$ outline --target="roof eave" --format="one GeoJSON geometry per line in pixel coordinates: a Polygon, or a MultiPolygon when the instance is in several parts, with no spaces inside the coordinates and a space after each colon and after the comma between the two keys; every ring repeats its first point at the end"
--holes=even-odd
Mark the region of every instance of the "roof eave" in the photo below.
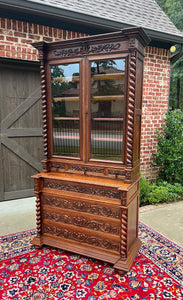
{"type": "MultiPolygon", "coordinates": [[[[110,32],[118,30],[129,27],[134,27],[136,24],[131,24],[123,23],[107,19],[84,14],[82,13],[71,11],[64,9],[62,9],[48,5],[31,2],[23,0],[0,0],[0,7],[7,9],[15,10],[21,12],[32,14],[39,16],[42,16],[53,19],[55,18],[58,20],[63,20],[76,23],[84,26],[100,28],[102,31],[110,32]]],[[[150,29],[143,27],[144,30],[149,37],[153,40],[160,41],[171,45],[176,44],[183,44],[183,36],[166,33],[150,29]]]]}

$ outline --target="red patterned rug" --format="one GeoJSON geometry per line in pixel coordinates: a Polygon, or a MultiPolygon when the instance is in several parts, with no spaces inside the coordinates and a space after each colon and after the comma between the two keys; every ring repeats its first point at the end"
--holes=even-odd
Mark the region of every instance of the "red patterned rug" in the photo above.
{"type": "Polygon", "coordinates": [[[0,254],[0,299],[5,300],[11,299],[18,300],[26,300],[30,299],[35,300],[51,299],[74,300],[93,300],[112,299],[135,300],[137,299],[148,300],[170,299],[183,300],[183,248],[173,243],[144,224],[140,222],[139,227],[139,235],[143,244],[136,258],[130,271],[125,275],[121,275],[109,264],[71,253],[48,247],[44,247],[40,250],[35,250],[30,241],[36,233],[35,230],[28,231],[1,237],[0,242],[1,247],[0,254]]]}

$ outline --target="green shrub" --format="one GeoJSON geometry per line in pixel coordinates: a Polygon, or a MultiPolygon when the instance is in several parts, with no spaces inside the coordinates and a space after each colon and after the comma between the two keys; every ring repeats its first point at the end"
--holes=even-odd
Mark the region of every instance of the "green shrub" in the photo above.
{"type": "Polygon", "coordinates": [[[170,183],[179,183],[183,184],[183,111],[179,110],[171,111],[167,114],[163,124],[162,132],[157,130],[157,138],[158,142],[157,147],[157,153],[152,155],[153,159],[153,165],[160,168],[159,174],[159,178],[170,183]]]}
{"type": "Polygon", "coordinates": [[[180,183],[171,184],[165,181],[160,180],[156,182],[150,184],[146,181],[145,177],[142,177],[140,181],[140,205],[155,204],[164,203],[168,203],[176,201],[183,200],[183,187],[180,183]]]}
{"type": "Polygon", "coordinates": [[[148,182],[147,182],[145,177],[142,176],[140,180],[140,205],[143,205],[148,204],[148,199],[150,191],[150,186],[148,182]]]}

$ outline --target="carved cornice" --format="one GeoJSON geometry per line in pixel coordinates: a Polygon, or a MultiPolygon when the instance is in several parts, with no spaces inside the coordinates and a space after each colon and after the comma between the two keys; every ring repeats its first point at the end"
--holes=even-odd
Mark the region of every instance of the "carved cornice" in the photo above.
{"type": "Polygon", "coordinates": [[[43,203],[44,205],[48,205],[52,207],[57,207],[70,210],[84,212],[89,213],[93,215],[97,215],[107,217],[111,217],[116,219],[120,219],[120,212],[118,208],[112,208],[105,206],[93,204],[82,201],[77,200],[77,201],[68,200],[50,196],[44,196],[43,199],[43,203]]]}
{"type": "Polygon", "coordinates": [[[90,45],[89,42],[82,41],[80,46],[71,48],[72,47],[68,48],[62,49],[64,48],[58,49],[56,49],[52,52],[55,57],[68,57],[85,55],[92,54],[104,53],[108,53],[119,50],[121,45],[119,42],[115,43],[110,43],[95,45],[90,45]]]}
{"type": "Polygon", "coordinates": [[[57,227],[50,225],[45,224],[44,227],[44,233],[48,233],[49,234],[58,236],[63,238],[72,240],[76,241],[80,243],[85,243],[93,246],[96,247],[104,248],[108,250],[112,250],[118,252],[119,252],[119,243],[117,242],[111,241],[107,239],[105,239],[99,238],[90,234],[80,233],[82,232],[76,232],[70,229],[70,230],[63,228],[57,227]]]}

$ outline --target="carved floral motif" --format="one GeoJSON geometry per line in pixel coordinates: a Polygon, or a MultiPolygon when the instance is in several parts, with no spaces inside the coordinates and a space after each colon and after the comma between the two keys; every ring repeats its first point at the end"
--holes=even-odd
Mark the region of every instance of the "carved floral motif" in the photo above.
{"type": "Polygon", "coordinates": [[[56,163],[52,163],[51,166],[52,168],[61,169],[65,169],[65,165],[63,164],[56,163]]]}
{"type": "Polygon", "coordinates": [[[96,220],[90,220],[84,217],[79,216],[75,216],[63,214],[61,214],[54,212],[46,211],[45,209],[44,214],[44,218],[52,220],[56,222],[62,222],[67,224],[71,224],[79,227],[83,227],[88,228],[95,231],[99,231],[118,235],[119,233],[119,227],[108,223],[96,220]]]}
{"type": "Polygon", "coordinates": [[[90,45],[86,42],[82,42],[80,47],[71,48],[59,49],[54,50],[53,53],[57,58],[57,56],[62,57],[67,57],[86,54],[91,54],[105,52],[111,52],[120,49],[120,43],[114,43],[102,44],[94,46],[95,45],[90,45]]]}
{"type": "Polygon", "coordinates": [[[44,227],[44,232],[50,234],[54,235],[68,239],[74,240],[80,243],[84,243],[97,247],[106,248],[104,249],[113,250],[119,252],[119,243],[105,239],[100,238],[87,234],[79,232],[77,232],[63,228],[59,228],[54,226],[45,224],[44,227]]]}
{"type": "Polygon", "coordinates": [[[124,176],[125,176],[126,172],[124,171],[112,170],[108,170],[108,174],[114,175],[119,176],[117,175],[124,176]]]}
{"type": "Polygon", "coordinates": [[[97,187],[92,187],[81,185],[74,185],[57,182],[44,181],[44,187],[52,189],[62,190],[66,191],[70,191],[80,193],[84,193],[93,195],[106,197],[111,198],[115,198],[120,199],[120,193],[119,191],[111,190],[105,190],[101,188],[97,187]]]}
{"type": "Polygon", "coordinates": [[[84,173],[88,172],[103,173],[104,171],[104,169],[92,168],[78,166],[70,165],[69,168],[69,170],[83,171],[84,173]]]}
{"type": "Polygon", "coordinates": [[[51,206],[59,207],[65,209],[69,209],[78,211],[85,212],[96,215],[99,215],[107,217],[112,217],[118,219],[120,219],[120,213],[119,209],[112,208],[104,206],[100,206],[93,204],[88,203],[86,202],[78,201],[74,201],[63,199],[58,198],[49,196],[44,196],[43,200],[43,204],[51,206]]]}

